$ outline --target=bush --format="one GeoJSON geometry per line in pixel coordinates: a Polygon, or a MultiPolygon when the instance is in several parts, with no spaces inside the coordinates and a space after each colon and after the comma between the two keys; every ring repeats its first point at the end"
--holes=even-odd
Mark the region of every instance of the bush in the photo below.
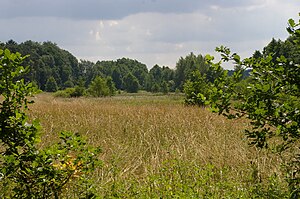
{"type": "Polygon", "coordinates": [[[85,89],[84,87],[76,86],[73,88],[67,88],[64,90],[60,90],[54,93],[53,96],[56,97],[68,98],[75,97],[79,97],[84,96],[86,92],[85,93],[85,89]]]}
{"type": "Polygon", "coordinates": [[[126,76],[125,76],[123,81],[124,83],[125,90],[130,93],[137,93],[139,89],[140,86],[139,83],[138,79],[133,75],[130,73],[126,76]]]}
{"type": "Polygon", "coordinates": [[[98,76],[90,83],[88,90],[88,94],[94,97],[102,97],[109,96],[111,92],[109,88],[105,79],[98,76]]]}
{"type": "MultiPolygon", "coordinates": [[[[221,62],[213,63],[213,57],[209,55],[205,57],[216,75],[216,77],[207,101],[211,106],[212,111],[222,114],[230,119],[241,118],[247,118],[250,122],[251,128],[245,129],[245,133],[248,138],[250,144],[260,149],[267,149],[277,153],[282,160],[284,164],[286,179],[289,185],[291,198],[300,198],[300,155],[299,151],[300,131],[300,109],[299,105],[300,89],[300,69],[299,64],[292,61],[288,61],[284,56],[276,57],[276,54],[263,57],[254,57],[242,60],[236,53],[231,53],[227,47],[222,46],[216,49],[221,55],[223,62],[232,61],[241,69],[235,71],[232,78],[228,77],[226,72],[221,67],[221,62]],[[249,83],[246,91],[237,90],[238,83],[242,76],[243,69],[251,68],[250,78],[255,81],[249,83]]],[[[294,42],[298,49],[300,46],[300,19],[298,25],[293,20],[289,20],[288,32],[294,37],[294,42]]]]}
{"type": "Polygon", "coordinates": [[[21,66],[22,61],[27,57],[23,57],[18,53],[14,54],[7,50],[0,50],[0,93],[3,97],[0,106],[0,141],[2,153],[0,157],[0,173],[1,177],[0,184],[0,198],[57,198],[64,193],[65,187],[68,187],[72,179],[72,185],[77,185],[77,189],[80,189],[80,194],[76,196],[77,198],[91,194],[91,185],[88,181],[88,174],[93,171],[100,162],[98,158],[99,149],[88,147],[80,135],[69,132],[61,132],[60,137],[61,141],[49,148],[43,149],[36,147],[40,140],[40,126],[38,120],[30,120],[26,114],[27,106],[33,101],[28,101],[26,96],[31,95],[34,90],[31,83],[26,84],[21,76],[28,72],[28,67],[21,66]]]}
{"type": "Polygon", "coordinates": [[[200,71],[196,71],[192,73],[192,78],[185,83],[184,86],[185,100],[185,104],[192,105],[196,105],[201,106],[205,105],[205,102],[209,93],[209,86],[210,86],[205,76],[200,73],[200,71]]]}
{"type": "Polygon", "coordinates": [[[58,90],[58,86],[56,81],[54,77],[51,76],[47,81],[45,87],[45,91],[50,92],[56,92],[58,90]]]}

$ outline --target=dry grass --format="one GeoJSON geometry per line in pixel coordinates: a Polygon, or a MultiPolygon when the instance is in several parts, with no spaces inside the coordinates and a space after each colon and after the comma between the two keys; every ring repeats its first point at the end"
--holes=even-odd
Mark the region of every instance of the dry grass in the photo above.
{"type": "Polygon", "coordinates": [[[104,167],[98,171],[97,178],[103,182],[111,180],[111,165],[116,164],[119,170],[118,176],[124,179],[129,176],[134,176],[138,179],[142,179],[160,168],[164,161],[172,159],[177,159],[197,164],[203,164],[211,163],[218,167],[229,167],[234,178],[240,178],[249,166],[251,161],[256,162],[262,172],[269,173],[279,168],[276,157],[261,154],[257,160],[258,152],[248,147],[242,131],[247,125],[244,121],[230,121],[221,116],[211,113],[203,108],[193,107],[187,107],[182,104],[181,97],[171,96],[126,96],[107,98],[88,98],[68,99],[54,98],[48,94],[39,94],[35,99],[35,104],[31,105],[30,117],[40,119],[43,127],[43,145],[49,145],[57,139],[57,133],[63,130],[78,132],[87,137],[89,144],[100,146],[103,150],[101,158],[104,162],[104,167]]]}

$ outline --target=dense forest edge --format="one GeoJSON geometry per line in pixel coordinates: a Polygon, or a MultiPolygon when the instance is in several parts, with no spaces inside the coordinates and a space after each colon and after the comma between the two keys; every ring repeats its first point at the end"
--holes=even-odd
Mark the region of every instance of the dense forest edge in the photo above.
{"type": "MultiPolygon", "coordinates": [[[[57,94],[63,96],[76,97],[84,95],[101,96],[113,95],[118,91],[125,91],[130,93],[134,93],[143,90],[154,93],[159,92],[165,93],[184,90],[184,84],[193,78],[193,74],[196,70],[206,77],[209,82],[214,82],[212,71],[209,70],[209,66],[205,61],[204,55],[196,55],[192,52],[184,57],[180,57],[176,64],[175,69],[165,66],[154,65],[149,71],[146,65],[136,60],[125,58],[121,58],[114,61],[97,61],[96,63],[86,60],[79,60],[69,52],[60,48],[58,45],[49,41],[43,42],[26,41],[19,44],[12,40],[10,40],[5,43],[0,43],[0,49],[9,49],[12,53],[19,52],[23,55],[31,55],[23,62],[30,67],[30,72],[24,76],[25,81],[34,83],[39,90],[50,92],[55,92],[59,90],[66,90],[57,94]]],[[[298,47],[293,44],[293,37],[291,36],[284,41],[274,39],[261,51],[257,50],[253,53],[253,57],[265,57],[273,53],[274,60],[282,55],[289,60],[293,60],[298,64],[300,59],[298,47]]],[[[248,79],[250,68],[243,72],[245,81],[241,82],[241,86],[246,86],[248,79]]],[[[235,69],[227,71],[229,76],[234,73],[235,69]]]]}

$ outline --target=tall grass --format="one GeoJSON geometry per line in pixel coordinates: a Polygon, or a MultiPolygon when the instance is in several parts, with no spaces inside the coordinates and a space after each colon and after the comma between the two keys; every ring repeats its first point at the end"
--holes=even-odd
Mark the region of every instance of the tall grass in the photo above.
{"type": "Polygon", "coordinates": [[[279,174],[279,159],[274,155],[268,155],[248,146],[242,130],[247,128],[247,123],[241,120],[237,121],[230,121],[203,108],[195,107],[187,107],[182,104],[182,97],[174,95],[166,96],[118,96],[107,98],[85,98],[67,99],[55,98],[48,94],[38,94],[35,99],[36,103],[32,105],[30,114],[32,118],[39,118],[42,124],[44,133],[42,139],[41,147],[49,145],[55,140],[59,131],[70,130],[85,136],[91,145],[100,145],[103,151],[101,155],[103,162],[103,167],[98,169],[94,176],[98,184],[96,185],[100,195],[123,198],[130,197],[171,197],[175,190],[181,193],[194,192],[190,195],[182,195],[182,197],[197,197],[204,196],[203,187],[207,185],[210,192],[219,194],[211,197],[224,196],[226,190],[230,193],[242,193],[232,198],[246,197],[244,188],[249,188],[249,180],[254,185],[270,176],[275,172],[279,174]],[[170,195],[162,195],[168,193],[171,189],[170,195]],[[193,185],[195,189],[190,190],[193,185]]]}

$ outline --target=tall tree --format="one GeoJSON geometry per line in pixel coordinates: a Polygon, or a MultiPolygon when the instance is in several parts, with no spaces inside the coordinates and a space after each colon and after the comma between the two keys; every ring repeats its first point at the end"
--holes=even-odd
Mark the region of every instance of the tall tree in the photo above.
{"type": "Polygon", "coordinates": [[[95,97],[99,97],[108,96],[110,94],[110,90],[107,85],[105,79],[98,76],[91,82],[91,83],[89,87],[88,91],[91,95],[95,97]]]}
{"type": "Polygon", "coordinates": [[[45,87],[45,91],[50,92],[56,92],[58,89],[58,87],[55,79],[52,75],[47,81],[45,87]]]}
{"type": "Polygon", "coordinates": [[[175,76],[175,83],[176,87],[182,90],[185,82],[192,77],[193,72],[197,70],[200,71],[201,74],[204,74],[208,72],[209,65],[206,63],[204,58],[200,53],[197,57],[195,54],[191,53],[184,58],[181,57],[177,63],[176,65],[175,76]]]}
{"type": "Polygon", "coordinates": [[[126,91],[130,93],[134,93],[138,92],[139,88],[139,84],[138,80],[135,76],[130,73],[124,77],[124,87],[126,91]]]}

